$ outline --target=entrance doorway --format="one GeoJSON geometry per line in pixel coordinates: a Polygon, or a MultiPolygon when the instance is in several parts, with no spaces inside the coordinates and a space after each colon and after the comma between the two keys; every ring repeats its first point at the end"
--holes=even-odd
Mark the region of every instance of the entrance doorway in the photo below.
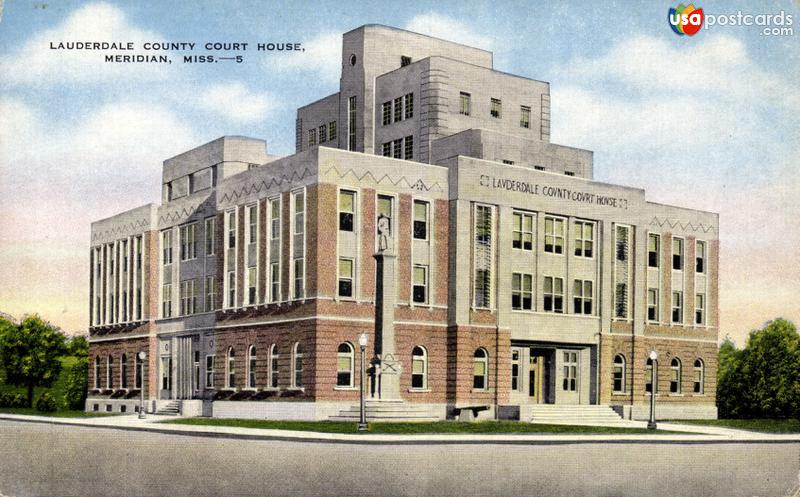
{"type": "Polygon", "coordinates": [[[512,346],[511,351],[511,385],[510,400],[512,404],[529,404],[552,403],[551,386],[553,350],[535,348],[530,346],[512,346]]]}

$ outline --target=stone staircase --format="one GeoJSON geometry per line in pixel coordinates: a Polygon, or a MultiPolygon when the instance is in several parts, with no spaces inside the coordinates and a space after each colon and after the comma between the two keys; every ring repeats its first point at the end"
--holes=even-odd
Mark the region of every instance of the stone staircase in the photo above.
{"type": "Polygon", "coordinates": [[[177,400],[173,400],[163,404],[160,404],[156,411],[155,415],[180,416],[181,414],[181,401],[177,400]]]}
{"type": "MultiPolygon", "coordinates": [[[[365,411],[367,422],[429,422],[441,420],[440,418],[431,412],[429,408],[411,403],[407,403],[401,400],[393,401],[384,401],[373,400],[365,402],[365,411]]],[[[328,420],[337,421],[358,422],[360,419],[360,405],[354,405],[345,410],[341,410],[338,414],[330,416],[328,420]]]]}
{"type": "Polygon", "coordinates": [[[626,426],[630,423],[625,420],[615,411],[610,406],[602,405],[572,405],[540,404],[529,407],[529,411],[531,415],[530,422],[544,424],[594,425],[607,425],[626,426]]]}

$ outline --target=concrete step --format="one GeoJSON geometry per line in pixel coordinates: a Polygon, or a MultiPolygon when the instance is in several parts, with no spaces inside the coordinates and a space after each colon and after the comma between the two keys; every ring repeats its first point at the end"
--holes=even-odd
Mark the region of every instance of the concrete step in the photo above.
{"type": "Polygon", "coordinates": [[[529,411],[531,415],[530,420],[533,423],[552,424],[617,424],[621,425],[625,423],[618,413],[609,406],[599,405],[537,405],[531,407],[529,411]]]}
{"type": "MultiPolygon", "coordinates": [[[[436,421],[440,419],[431,413],[428,407],[413,404],[402,401],[369,401],[365,403],[365,415],[367,420],[371,422],[381,422],[394,421],[401,422],[406,421],[419,422],[436,421]]],[[[358,422],[360,419],[360,405],[353,405],[348,408],[340,411],[335,415],[330,416],[329,419],[335,421],[353,421],[358,422]]]]}

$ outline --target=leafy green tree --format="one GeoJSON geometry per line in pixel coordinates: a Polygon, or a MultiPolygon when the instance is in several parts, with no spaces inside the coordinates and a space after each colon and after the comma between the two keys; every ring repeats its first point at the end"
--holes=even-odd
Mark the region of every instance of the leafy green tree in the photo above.
{"type": "Polygon", "coordinates": [[[27,405],[32,408],[34,388],[38,386],[49,387],[57,379],[61,369],[60,357],[66,354],[65,337],[62,332],[43,320],[37,314],[25,317],[19,325],[15,325],[7,321],[0,323],[0,367],[4,370],[6,383],[15,386],[24,386],[27,390],[27,405]]]}
{"type": "Polygon", "coordinates": [[[80,357],[74,365],[69,370],[66,380],[64,400],[70,409],[83,410],[87,396],[89,363],[87,357],[80,357]]]}
{"type": "Polygon", "coordinates": [[[85,336],[80,335],[72,337],[67,343],[68,353],[73,356],[80,358],[88,357],[89,345],[88,341],[85,336]]]}

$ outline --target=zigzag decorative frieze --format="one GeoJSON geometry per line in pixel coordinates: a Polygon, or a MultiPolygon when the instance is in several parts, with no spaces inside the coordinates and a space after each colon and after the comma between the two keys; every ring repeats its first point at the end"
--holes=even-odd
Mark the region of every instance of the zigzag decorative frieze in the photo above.
{"type": "Polygon", "coordinates": [[[92,240],[94,241],[100,239],[113,239],[118,235],[126,233],[136,233],[149,228],[149,220],[145,218],[141,220],[120,225],[98,232],[92,233],[92,240]]]}
{"type": "Polygon", "coordinates": [[[706,225],[702,223],[694,224],[690,222],[682,222],[678,220],[670,220],[669,218],[665,218],[662,220],[655,216],[650,223],[651,226],[657,226],[661,227],[668,226],[672,229],[678,227],[683,231],[691,231],[696,232],[701,231],[706,234],[710,232],[717,233],[716,227],[712,225],[706,225]]]}
{"type": "Polygon", "coordinates": [[[248,186],[243,186],[237,190],[227,193],[221,198],[220,202],[224,203],[228,202],[233,203],[240,198],[272,188],[274,186],[281,186],[284,182],[293,183],[302,180],[313,173],[306,167],[300,175],[295,171],[290,176],[282,175],[279,177],[274,177],[268,182],[263,180],[259,183],[254,183],[248,186]]]}
{"type": "Polygon", "coordinates": [[[178,210],[173,211],[164,215],[160,216],[159,220],[159,224],[166,222],[166,223],[177,221],[189,217],[200,207],[202,203],[199,203],[195,205],[188,207],[184,207],[178,211],[178,210]]]}
{"type": "Polygon", "coordinates": [[[387,181],[395,187],[403,183],[409,188],[421,191],[429,191],[435,188],[439,191],[444,191],[437,181],[429,186],[421,179],[417,179],[412,184],[405,176],[401,176],[395,180],[391,178],[388,174],[384,174],[379,180],[370,170],[360,176],[351,168],[341,173],[335,166],[332,166],[323,173],[326,174],[333,171],[342,179],[349,175],[351,175],[360,182],[369,177],[374,183],[378,184],[387,181]]]}

